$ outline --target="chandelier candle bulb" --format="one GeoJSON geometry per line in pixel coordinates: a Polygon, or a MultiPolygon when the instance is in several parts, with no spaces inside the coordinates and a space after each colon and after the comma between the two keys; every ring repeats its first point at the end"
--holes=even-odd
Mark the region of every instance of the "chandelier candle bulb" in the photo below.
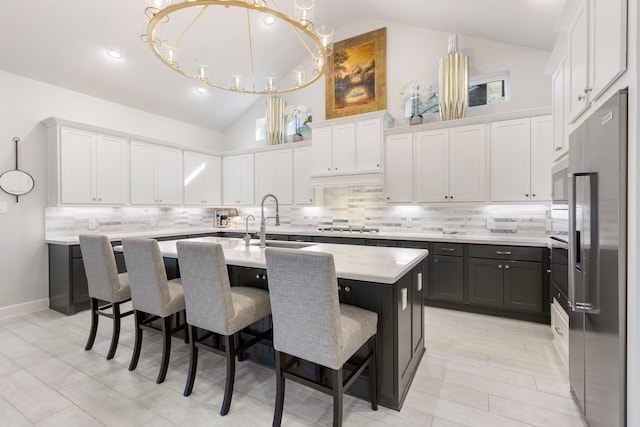
{"type": "Polygon", "coordinates": [[[303,25],[308,28],[313,28],[313,16],[314,0],[295,0],[295,18],[303,25]]]}
{"type": "Polygon", "coordinates": [[[243,91],[243,74],[242,72],[238,70],[234,70],[232,73],[232,84],[231,89],[238,91],[243,91]]]}
{"type": "Polygon", "coordinates": [[[299,87],[300,87],[305,83],[306,79],[306,68],[300,65],[293,68],[294,80],[294,86],[299,87]]]}

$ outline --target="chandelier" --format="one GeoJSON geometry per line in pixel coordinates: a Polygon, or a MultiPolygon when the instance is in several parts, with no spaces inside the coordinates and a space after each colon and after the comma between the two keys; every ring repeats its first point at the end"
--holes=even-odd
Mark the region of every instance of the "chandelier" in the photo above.
{"type": "Polygon", "coordinates": [[[273,0],[148,0],[145,10],[146,31],[141,38],[164,64],[181,74],[209,87],[244,93],[269,94],[288,92],[303,88],[318,80],[326,70],[327,61],[333,50],[333,29],[325,25],[316,27],[313,21],[314,0],[293,0],[293,14],[286,14],[273,0]],[[278,54],[296,52],[306,52],[306,57],[290,71],[292,77],[289,82],[279,79],[276,68],[281,67],[276,59],[278,54]]]}

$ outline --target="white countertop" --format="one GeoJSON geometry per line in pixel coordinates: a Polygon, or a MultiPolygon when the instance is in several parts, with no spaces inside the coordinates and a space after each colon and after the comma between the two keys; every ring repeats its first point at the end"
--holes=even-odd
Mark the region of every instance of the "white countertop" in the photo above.
{"type": "MultiPolygon", "coordinates": [[[[360,233],[356,232],[320,231],[314,228],[307,229],[288,227],[277,227],[272,225],[267,227],[267,234],[276,234],[354,238],[398,240],[483,244],[541,247],[548,247],[548,237],[540,237],[520,236],[516,234],[498,233],[482,235],[428,233],[386,232],[360,233]]],[[[191,235],[204,233],[225,232],[244,233],[245,229],[242,225],[233,227],[221,228],[208,227],[170,230],[145,230],[138,232],[126,232],[106,233],[110,240],[116,241],[126,237],[165,237],[191,235]]],[[[79,245],[78,236],[65,237],[46,239],[45,242],[50,244],[71,245],[79,245]]],[[[248,231],[255,235],[258,230],[255,226],[251,226],[248,231]]]]}
{"type": "MultiPolygon", "coordinates": [[[[314,243],[310,242],[301,247],[299,242],[289,242],[273,241],[274,244],[297,248],[302,251],[323,252],[331,253],[334,257],[337,277],[347,279],[389,284],[395,283],[428,256],[428,250],[390,247],[359,246],[351,245],[314,243]]],[[[223,247],[227,265],[257,268],[267,268],[264,255],[265,249],[258,247],[258,240],[252,240],[252,245],[246,248],[243,239],[235,238],[209,237],[186,239],[187,241],[220,243],[223,247]]],[[[159,241],[160,249],[164,257],[177,258],[176,244],[179,240],[159,241]]],[[[114,250],[122,250],[120,245],[114,250]]]]}

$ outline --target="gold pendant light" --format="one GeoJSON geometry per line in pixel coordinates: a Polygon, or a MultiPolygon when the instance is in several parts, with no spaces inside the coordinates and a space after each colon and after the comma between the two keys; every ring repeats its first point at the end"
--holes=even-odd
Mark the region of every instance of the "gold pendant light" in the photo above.
{"type": "Polygon", "coordinates": [[[441,120],[446,120],[459,119],[464,117],[468,107],[469,89],[468,66],[468,55],[458,51],[457,40],[457,35],[450,35],[448,54],[439,60],[439,108],[441,120]]]}

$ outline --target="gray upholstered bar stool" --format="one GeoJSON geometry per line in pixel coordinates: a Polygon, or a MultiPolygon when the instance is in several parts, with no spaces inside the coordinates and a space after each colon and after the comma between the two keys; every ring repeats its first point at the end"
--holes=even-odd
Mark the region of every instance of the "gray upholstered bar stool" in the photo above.
{"type": "MultiPolygon", "coordinates": [[[[153,239],[135,238],[123,239],[124,254],[130,280],[132,302],[135,313],[135,344],[129,367],[130,372],[135,369],[139,359],[143,334],[143,328],[155,330],[148,324],[158,319],[162,319],[163,350],[160,370],[156,382],[161,384],[165,379],[170,358],[171,342],[171,334],[182,328],[186,325],[179,325],[179,313],[184,311],[185,307],[184,293],[180,279],[167,280],[167,277],[163,260],[157,241],[153,239]],[[176,315],[176,328],[171,328],[171,316],[176,315]]],[[[187,342],[187,337],[185,332],[185,342],[187,342]]]]}
{"type": "Polygon", "coordinates": [[[281,426],[284,401],[285,379],[290,379],[333,396],[333,427],[342,426],[343,393],[368,366],[370,397],[373,410],[377,410],[376,365],[375,353],[377,326],[377,313],[340,303],[338,299],[338,286],[333,258],[331,254],[290,249],[266,248],[265,253],[273,321],[273,343],[276,355],[277,395],[273,426],[281,426]],[[331,383],[325,386],[321,374],[318,383],[302,376],[294,370],[298,358],[331,370],[331,383]],[[367,355],[349,374],[346,379],[342,378],[345,363],[366,343],[368,344],[367,355]]]}
{"type": "Polygon", "coordinates": [[[248,326],[271,314],[269,295],[267,291],[253,287],[237,286],[231,287],[223,249],[220,244],[189,242],[177,242],[177,248],[186,305],[186,312],[191,350],[190,365],[184,392],[185,397],[190,395],[193,389],[197,367],[198,348],[221,352],[204,343],[213,333],[223,335],[225,339],[225,354],[227,363],[227,372],[224,398],[220,413],[224,417],[229,411],[234,388],[235,368],[235,357],[260,340],[271,335],[271,329],[238,346],[234,336],[248,326]],[[197,328],[209,331],[201,337],[197,337],[197,328]]]}
{"type": "Polygon", "coordinates": [[[87,278],[88,288],[91,306],[91,327],[89,337],[84,350],[91,350],[95,341],[100,315],[113,319],[113,326],[111,343],[106,359],[110,360],[114,357],[118,344],[121,324],[120,319],[133,313],[133,310],[121,314],[120,304],[129,301],[131,297],[128,274],[124,273],[118,274],[114,253],[108,237],[103,235],[80,235],[79,238],[83,261],[87,278]],[[101,306],[100,301],[108,303],[101,306]],[[111,313],[105,312],[111,307],[111,313]]]}

